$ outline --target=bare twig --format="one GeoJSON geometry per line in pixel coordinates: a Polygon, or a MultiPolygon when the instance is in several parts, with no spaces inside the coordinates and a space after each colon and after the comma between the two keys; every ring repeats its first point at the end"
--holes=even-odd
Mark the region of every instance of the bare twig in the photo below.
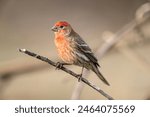
{"type": "MultiPolygon", "coordinates": [[[[55,67],[57,66],[57,63],[54,62],[47,58],[34,53],[29,51],[25,49],[19,49],[19,51],[28,55],[36,58],[49,64],[55,67]]],[[[113,98],[107,94],[102,90],[98,87],[93,84],[86,79],[82,77],[81,80],[83,82],[97,91],[105,97],[110,100],[113,100],[113,98]]],[[[73,76],[78,79],[78,74],[77,74],[70,70],[62,66],[60,69],[73,76]]]]}

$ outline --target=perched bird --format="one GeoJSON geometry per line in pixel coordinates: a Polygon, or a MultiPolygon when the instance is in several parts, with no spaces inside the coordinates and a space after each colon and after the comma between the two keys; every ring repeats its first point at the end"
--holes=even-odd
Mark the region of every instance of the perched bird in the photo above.
{"type": "Polygon", "coordinates": [[[93,53],[85,41],[81,38],[79,34],[74,31],[70,24],[65,21],[59,21],[52,27],[52,31],[54,31],[55,37],[55,44],[58,51],[58,53],[60,57],[63,61],[65,63],[59,63],[59,65],[67,65],[72,64],[77,65],[82,67],[82,71],[79,78],[82,76],[83,69],[85,68],[89,70],[89,69],[96,73],[99,78],[106,84],[109,85],[108,81],[106,80],[100,72],[98,68],[100,66],[97,59],[94,55],[93,53]]]}

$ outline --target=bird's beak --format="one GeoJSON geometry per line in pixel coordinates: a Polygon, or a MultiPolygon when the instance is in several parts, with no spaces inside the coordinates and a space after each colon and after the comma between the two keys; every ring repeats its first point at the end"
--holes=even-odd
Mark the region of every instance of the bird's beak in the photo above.
{"type": "Polygon", "coordinates": [[[58,30],[59,29],[55,26],[54,25],[51,29],[52,31],[57,32],[58,30]]]}

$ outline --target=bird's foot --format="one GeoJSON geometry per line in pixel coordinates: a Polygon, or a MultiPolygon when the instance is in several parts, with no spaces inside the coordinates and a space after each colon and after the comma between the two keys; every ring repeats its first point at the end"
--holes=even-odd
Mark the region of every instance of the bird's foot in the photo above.
{"type": "Polygon", "coordinates": [[[76,77],[78,77],[78,81],[79,83],[82,79],[82,74],[80,74],[76,77]]]}
{"type": "Polygon", "coordinates": [[[64,65],[72,65],[69,63],[63,63],[57,62],[56,65],[56,70],[59,69],[57,70],[61,69],[64,65]]]}
{"type": "Polygon", "coordinates": [[[64,64],[59,62],[56,63],[56,68],[54,69],[58,70],[62,68],[64,64]]]}

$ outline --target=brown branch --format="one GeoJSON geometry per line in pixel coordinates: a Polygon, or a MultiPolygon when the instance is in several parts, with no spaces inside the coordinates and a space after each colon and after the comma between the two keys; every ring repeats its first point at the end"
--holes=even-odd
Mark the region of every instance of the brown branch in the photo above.
{"type": "MultiPolygon", "coordinates": [[[[42,56],[29,51],[25,49],[19,49],[19,51],[28,55],[36,58],[49,64],[55,67],[57,66],[57,63],[54,62],[47,58],[42,56]]],[[[110,100],[113,100],[113,98],[107,94],[102,90],[98,87],[90,82],[86,79],[82,77],[81,80],[83,82],[97,91],[105,97],[110,100]]],[[[73,76],[78,79],[78,74],[77,74],[70,70],[62,66],[60,69],[65,72],[73,76]]]]}

